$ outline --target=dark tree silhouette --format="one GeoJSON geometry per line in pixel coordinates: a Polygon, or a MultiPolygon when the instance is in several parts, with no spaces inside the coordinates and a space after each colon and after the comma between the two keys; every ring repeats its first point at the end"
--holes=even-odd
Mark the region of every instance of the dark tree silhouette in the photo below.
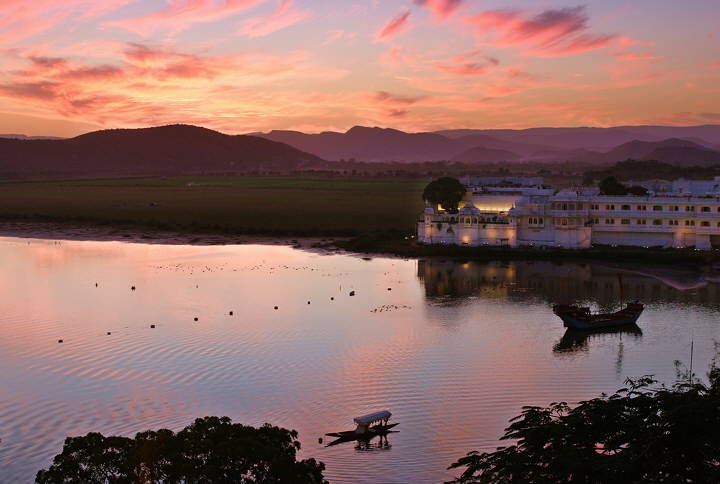
{"type": "Polygon", "coordinates": [[[57,455],[49,469],[38,471],[35,482],[48,484],[78,482],[89,484],[142,483],[231,483],[249,484],[253,483],[274,484],[294,483],[305,484],[327,484],[323,477],[324,464],[313,459],[298,461],[295,454],[300,448],[297,432],[268,425],[257,428],[232,423],[228,417],[205,417],[196,421],[177,433],[165,429],[138,433],[134,439],[114,436],[106,437],[98,433],[90,433],[83,437],[70,437],[66,439],[62,453],[57,455]]]}
{"type": "Polygon", "coordinates": [[[438,204],[449,213],[457,213],[459,203],[465,195],[467,189],[456,178],[448,177],[442,177],[433,181],[426,186],[423,192],[422,199],[433,204],[438,204]]]}
{"type": "Polygon", "coordinates": [[[645,187],[636,185],[627,188],[627,190],[628,194],[636,196],[644,196],[648,195],[648,191],[645,187]]]}
{"type": "Polygon", "coordinates": [[[621,183],[613,176],[609,176],[601,181],[598,186],[599,186],[601,196],[602,195],[627,195],[628,191],[626,187],[621,183]]]}
{"type": "Polygon", "coordinates": [[[686,377],[671,388],[660,386],[650,376],[627,381],[627,386],[611,396],[604,396],[583,402],[572,408],[565,403],[554,403],[547,407],[525,407],[521,415],[512,420],[503,439],[517,440],[516,444],[487,453],[472,452],[451,465],[451,469],[465,467],[463,474],[451,483],[459,484],[480,483],[643,483],[720,482],[720,371],[713,366],[709,374],[709,387],[686,377]]]}

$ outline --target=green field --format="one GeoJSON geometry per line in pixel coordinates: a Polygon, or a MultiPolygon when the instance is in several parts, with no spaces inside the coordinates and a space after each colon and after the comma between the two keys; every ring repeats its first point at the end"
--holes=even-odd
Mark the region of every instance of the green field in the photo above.
{"type": "Polygon", "coordinates": [[[94,179],[0,183],[0,218],[31,218],[58,221],[73,221],[108,224],[130,224],[167,229],[287,235],[355,235],[377,230],[397,229],[411,231],[423,207],[420,193],[429,180],[424,178],[324,177],[280,177],[199,176],[191,177],[116,179],[94,179]]]}

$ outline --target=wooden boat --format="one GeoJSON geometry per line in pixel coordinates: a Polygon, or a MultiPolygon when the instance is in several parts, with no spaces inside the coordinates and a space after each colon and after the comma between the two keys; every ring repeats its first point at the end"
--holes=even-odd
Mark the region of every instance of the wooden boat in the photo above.
{"type": "Polygon", "coordinates": [[[381,411],[358,417],[353,419],[357,426],[355,430],[327,433],[326,436],[335,437],[338,439],[331,442],[327,446],[331,446],[346,442],[358,440],[369,440],[375,437],[387,435],[399,423],[388,423],[389,419],[392,415],[390,411],[381,411]]]}
{"type": "MultiPolygon", "coordinates": [[[[612,313],[591,313],[590,308],[571,305],[557,305],[553,307],[553,312],[562,319],[565,327],[578,330],[590,330],[625,327],[635,325],[644,309],[644,305],[636,301],[626,305],[621,309],[612,313]]],[[[620,296],[620,301],[621,307],[624,297],[624,291],[622,277],[619,273],[618,276],[620,296]]]]}
{"type": "Polygon", "coordinates": [[[562,319],[565,327],[582,330],[590,330],[604,328],[612,328],[635,325],[644,309],[644,305],[638,302],[633,302],[628,304],[621,310],[611,313],[591,313],[590,308],[571,305],[557,305],[553,307],[554,313],[562,319]]]}

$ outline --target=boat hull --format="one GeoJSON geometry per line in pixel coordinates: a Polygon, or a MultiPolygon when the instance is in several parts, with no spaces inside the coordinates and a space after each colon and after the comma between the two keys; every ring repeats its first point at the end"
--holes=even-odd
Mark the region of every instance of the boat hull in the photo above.
{"type": "Polygon", "coordinates": [[[556,306],[554,309],[555,314],[562,319],[565,327],[578,330],[589,330],[613,328],[632,326],[636,324],[644,309],[642,304],[634,303],[628,305],[625,309],[611,314],[592,315],[581,312],[587,308],[577,308],[573,306],[556,306]]]}
{"type": "Polygon", "coordinates": [[[370,427],[367,432],[360,433],[353,430],[333,433],[327,433],[326,436],[335,437],[337,439],[327,444],[327,446],[332,446],[346,442],[355,441],[366,441],[374,438],[378,436],[384,436],[394,431],[390,430],[399,424],[394,422],[393,424],[370,427]]]}

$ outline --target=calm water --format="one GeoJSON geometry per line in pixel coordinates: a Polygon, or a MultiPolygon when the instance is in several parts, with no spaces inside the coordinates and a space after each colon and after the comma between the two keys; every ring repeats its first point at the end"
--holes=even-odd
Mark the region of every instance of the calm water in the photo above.
{"type": "Polygon", "coordinates": [[[323,460],[332,483],[437,483],[452,476],[445,467],[471,449],[493,449],[508,420],[519,412],[522,405],[579,400],[617,389],[626,377],[652,373],[669,382],[675,377],[674,359],[689,360],[690,340],[695,339],[695,366],[703,373],[715,352],[714,339],[720,339],[720,285],[712,282],[714,274],[637,268],[623,276],[628,297],[639,297],[649,305],[640,322],[642,333],[599,334],[585,339],[569,337],[549,309],[552,302],[575,300],[609,307],[618,300],[617,269],[590,265],[539,263],[468,263],[383,259],[365,260],[349,256],[312,254],[283,247],[261,246],[196,247],[129,244],[117,242],[63,242],[4,238],[0,242],[0,482],[27,482],[61,450],[63,437],[95,431],[128,435],[150,428],[182,428],[200,415],[227,415],[240,422],[257,425],[267,422],[299,430],[304,454],[323,460]],[[356,449],[352,443],[326,448],[316,440],[325,433],[353,428],[351,417],[378,409],[390,409],[401,424],[386,448],[356,449]]]}

